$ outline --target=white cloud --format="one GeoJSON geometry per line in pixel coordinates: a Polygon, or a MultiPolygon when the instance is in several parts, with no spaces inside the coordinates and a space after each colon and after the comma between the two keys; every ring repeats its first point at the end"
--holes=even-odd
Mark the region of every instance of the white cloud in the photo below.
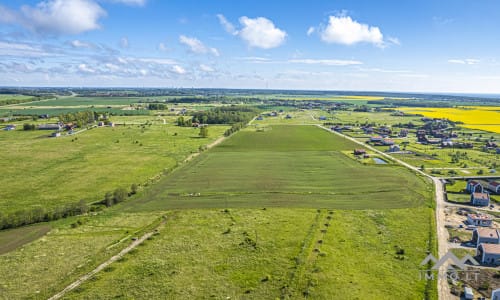
{"type": "Polygon", "coordinates": [[[293,59],[291,60],[287,61],[291,63],[310,64],[317,64],[331,66],[344,66],[355,65],[359,65],[363,64],[362,62],[354,60],[347,60],[327,59],[293,59]]]}
{"type": "Polygon", "coordinates": [[[238,35],[252,47],[256,47],[266,49],[274,48],[279,46],[283,44],[287,35],[287,33],[279,28],[275,27],[274,23],[268,19],[261,17],[256,18],[252,19],[244,16],[239,19],[239,21],[243,27],[239,32],[238,35]]]}
{"type": "Polygon", "coordinates": [[[206,46],[198,39],[193,37],[189,37],[182,35],[179,38],[180,43],[181,43],[189,47],[191,52],[199,54],[204,54],[208,53],[214,55],[214,56],[218,56],[220,55],[217,49],[215,48],[211,48],[206,46]]]}
{"type": "Polygon", "coordinates": [[[6,42],[0,41],[0,55],[4,56],[27,57],[45,57],[51,54],[45,51],[39,46],[33,46],[28,44],[20,43],[16,43],[6,42]]]}
{"type": "Polygon", "coordinates": [[[308,28],[307,33],[308,36],[312,35],[315,31],[316,30],[314,26],[313,28],[312,26],[308,28]]]}
{"type": "Polygon", "coordinates": [[[401,44],[400,40],[398,38],[392,37],[388,37],[387,40],[387,42],[392,44],[400,46],[401,44]]]}
{"type": "Polygon", "coordinates": [[[169,50],[167,46],[163,43],[159,43],[158,48],[160,51],[164,51],[165,52],[169,50]]]}
{"type": "Polygon", "coordinates": [[[226,31],[227,32],[233,35],[237,35],[238,33],[239,32],[235,29],[234,25],[227,20],[224,15],[221,14],[217,14],[217,18],[218,18],[220,23],[224,28],[226,31]]]}
{"type": "Polygon", "coordinates": [[[366,24],[359,23],[348,16],[330,16],[328,25],[321,31],[321,39],[328,43],[335,43],[347,45],[351,45],[363,42],[374,44],[379,47],[383,47],[384,45],[383,35],[378,27],[370,26],[366,24]]]}
{"type": "Polygon", "coordinates": [[[85,42],[78,40],[74,40],[70,43],[72,47],[77,48],[93,48],[93,45],[90,43],[85,42]]]}
{"type": "Polygon", "coordinates": [[[186,74],[186,70],[182,67],[178,65],[174,65],[171,70],[175,73],[181,75],[186,74]]]}
{"type": "MultiPolygon", "coordinates": [[[[10,23],[16,23],[39,33],[46,34],[77,34],[88,31],[95,30],[100,28],[99,19],[107,15],[105,10],[95,2],[91,0],[47,0],[39,3],[34,7],[26,5],[21,7],[21,13],[16,20],[10,20],[10,23]]],[[[8,16],[3,19],[9,20],[8,16]]]]}
{"type": "Polygon", "coordinates": [[[213,68],[209,66],[204,64],[200,64],[199,66],[200,70],[204,71],[205,72],[210,73],[215,71],[214,68],[213,68]]]}
{"type": "Polygon", "coordinates": [[[448,60],[448,63],[457,64],[470,65],[474,65],[479,63],[481,61],[477,59],[473,59],[469,58],[470,59],[452,59],[448,60]]]}
{"type": "Polygon", "coordinates": [[[89,65],[84,64],[80,64],[78,67],[79,70],[85,73],[95,73],[96,71],[88,66],[89,65]]]}
{"type": "Polygon", "coordinates": [[[122,37],[120,40],[120,47],[124,49],[128,48],[129,46],[129,41],[127,37],[122,37]]]}

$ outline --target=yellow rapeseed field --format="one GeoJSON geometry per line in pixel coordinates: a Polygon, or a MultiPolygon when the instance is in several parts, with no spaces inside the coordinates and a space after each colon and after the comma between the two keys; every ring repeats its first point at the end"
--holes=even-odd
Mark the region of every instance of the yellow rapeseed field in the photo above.
{"type": "Polygon", "coordinates": [[[491,132],[500,133],[500,107],[488,106],[490,107],[472,106],[463,106],[465,107],[449,108],[414,108],[406,107],[398,108],[398,110],[408,113],[414,113],[423,115],[430,118],[445,118],[457,122],[461,122],[463,123],[462,127],[487,131],[491,132]]]}

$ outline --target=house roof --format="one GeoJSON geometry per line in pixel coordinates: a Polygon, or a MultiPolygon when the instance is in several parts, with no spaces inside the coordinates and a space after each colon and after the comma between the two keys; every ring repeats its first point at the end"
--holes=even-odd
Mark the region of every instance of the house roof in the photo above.
{"type": "Polygon", "coordinates": [[[476,229],[478,236],[482,238],[494,238],[498,239],[499,237],[499,231],[498,233],[497,229],[487,228],[478,228],[480,229],[476,229]]]}
{"type": "Polygon", "coordinates": [[[480,214],[468,214],[468,217],[472,218],[470,219],[479,220],[492,220],[492,217],[488,215],[480,214]]]}
{"type": "Polygon", "coordinates": [[[489,198],[489,194],[485,193],[474,193],[472,194],[474,199],[479,200],[488,200],[489,198]]]}
{"type": "Polygon", "coordinates": [[[489,182],[489,186],[490,185],[495,187],[500,186],[500,183],[495,181],[491,181],[493,182],[489,182]]]}
{"type": "Polygon", "coordinates": [[[480,247],[482,247],[482,248],[485,253],[494,254],[499,254],[500,256],[500,244],[491,244],[481,243],[480,247]]]}
{"type": "Polygon", "coordinates": [[[468,184],[475,185],[480,184],[480,183],[474,180],[472,180],[468,182],[468,184]]]}

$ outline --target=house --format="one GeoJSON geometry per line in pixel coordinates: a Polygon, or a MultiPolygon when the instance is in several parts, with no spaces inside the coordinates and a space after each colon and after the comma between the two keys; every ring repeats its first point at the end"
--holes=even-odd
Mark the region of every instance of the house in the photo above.
{"type": "Polygon", "coordinates": [[[61,133],[59,132],[53,132],[51,135],[51,137],[60,137],[61,135],[61,133]]]}
{"type": "Polygon", "coordinates": [[[496,148],[496,154],[500,154],[500,148],[496,148]]]}
{"type": "Polygon", "coordinates": [[[407,136],[409,132],[409,130],[407,129],[401,129],[399,133],[399,137],[407,137],[407,136]]]}
{"type": "Polygon", "coordinates": [[[372,134],[374,131],[375,130],[371,127],[364,127],[362,128],[365,134],[372,134]]]}
{"type": "Polygon", "coordinates": [[[467,182],[466,188],[467,192],[472,193],[483,193],[483,187],[480,182],[473,180],[471,180],[467,182]]]}
{"type": "Polygon", "coordinates": [[[482,264],[499,265],[500,265],[500,244],[493,244],[481,243],[477,249],[476,254],[480,259],[482,264]]]}
{"type": "Polygon", "coordinates": [[[387,146],[388,145],[394,145],[394,141],[391,139],[383,139],[382,142],[382,144],[387,146]]]}
{"type": "Polygon", "coordinates": [[[465,287],[464,290],[464,299],[469,300],[473,300],[474,298],[473,290],[469,287],[465,287]]]}
{"type": "Polygon", "coordinates": [[[62,128],[63,127],[59,124],[40,124],[38,127],[39,130],[61,130],[62,128]]]}
{"type": "Polygon", "coordinates": [[[9,131],[14,130],[16,129],[16,125],[12,125],[14,124],[10,125],[7,125],[4,129],[4,130],[9,131]]]}
{"type": "Polygon", "coordinates": [[[328,119],[324,116],[320,116],[319,119],[320,120],[326,120],[328,119]]]}
{"type": "Polygon", "coordinates": [[[400,152],[401,150],[399,146],[400,145],[391,145],[389,148],[389,152],[400,152]]]}
{"type": "Polygon", "coordinates": [[[474,230],[471,241],[477,246],[480,244],[500,244],[500,233],[498,229],[490,228],[478,228],[474,230]]]}
{"type": "MultiPolygon", "coordinates": [[[[286,119],[290,119],[293,117],[291,115],[287,114],[286,117],[286,119]]],[[[321,120],[321,119],[320,118],[320,120],[321,120]]]]}
{"type": "Polygon", "coordinates": [[[382,136],[374,136],[370,138],[370,141],[373,142],[380,142],[384,139],[383,138],[382,136]]]}
{"type": "Polygon", "coordinates": [[[261,116],[259,116],[255,119],[258,120],[263,120],[263,117],[261,116]]]}
{"type": "Polygon", "coordinates": [[[100,127],[104,126],[104,122],[103,121],[99,121],[98,124],[99,128],[100,127]]]}
{"type": "Polygon", "coordinates": [[[497,289],[492,291],[491,300],[500,300],[500,289],[497,289]]]}
{"type": "Polygon", "coordinates": [[[467,223],[471,225],[479,226],[488,227],[492,225],[492,217],[488,215],[482,214],[468,214],[467,217],[467,223]]]}
{"type": "Polygon", "coordinates": [[[495,181],[491,181],[491,183],[490,181],[487,188],[491,191],[497,194],[500,194],[500,183],[495,181]]]}
{"type": "Polygon", "coordinates": [[[471,204],[477,206],[489,206],[490,202],[490,197],[488,193],[477,193],[475,192],[471,194],[471,204]]]}
{"type": "Polygon", "coordinates": [[[353,155],[364,155],[366,154],[366,150],[364,149],[354,149],[353,153],[355,154],[353,155]]]}
{"type": "Polygon", "coordinates": [[[108,125],[110,127],[115,127],[115,123],[113,122],[109,122],[108,125]]]}

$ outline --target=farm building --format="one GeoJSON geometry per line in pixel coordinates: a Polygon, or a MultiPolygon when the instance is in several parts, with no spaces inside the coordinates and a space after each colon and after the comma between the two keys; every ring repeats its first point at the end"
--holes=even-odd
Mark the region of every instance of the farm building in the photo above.
{"type": "Polygon", "coordinates": [[[389,148],[389,152],[397,152],[401,151],[400,146],[398,145],[391,145],[389,148]]]}
{"type": "Polygon", "coordinates": [[[59,124],[40,124],[38,127],[39,130],[61,130],[62,128],[63,127],[59,124]]]}
{"type": "Polygon", "coordinates": [[[471,194],[471,204],[477,206],[489,206],[490,202],[490,197],[488,193],[477,193],[475,192],[471,194]]]}
{"type": "Polygon", "coordinates": [[[481,261],[481,263],[486,264],[496,265],[500,265],[500,244],[491,244],[481,243],[477,249],[477,251],[476,255],[480,257],[481,261]]]}
{"type": "Polygon", "coordinates": [[[471,180],[467,182],[466,189],[469,193],[483,193],[483,187],[480,182],[473,180],[471,180]]]}
{"type": "Polygon", "coordinates": [[[492,291],[491,300],[500,300],[500,289],[497,289],[492,291]]]}
{"type": "Polygon", "coordinates": [[[479,226],[488,227],[492,225],[492,217],[487,215],[481,214],[468,214],[467,217],[467,223],[471,225],[479,226]]]}
{"type": "Polygon", "coordinates": [[[495,181],[491,181],[491,183],[490,181],[487,188],[491,191],[497,194],[500,194],[500,183],[495,181]]]}
{"type": "Polygon", "coordinates": [[[362,155],[366,154],[366,150],[364,149],[354,149],[353,153],[355,154],[353,155],[362,155]]]}
{"type": "Polygon", "coordinates": [[[500,244],[500,233],[498,229],[488,228],[479,228],[474,230],[472,237],[472,242],[476,244],[476,246],[480,244],[500,244]]]}

